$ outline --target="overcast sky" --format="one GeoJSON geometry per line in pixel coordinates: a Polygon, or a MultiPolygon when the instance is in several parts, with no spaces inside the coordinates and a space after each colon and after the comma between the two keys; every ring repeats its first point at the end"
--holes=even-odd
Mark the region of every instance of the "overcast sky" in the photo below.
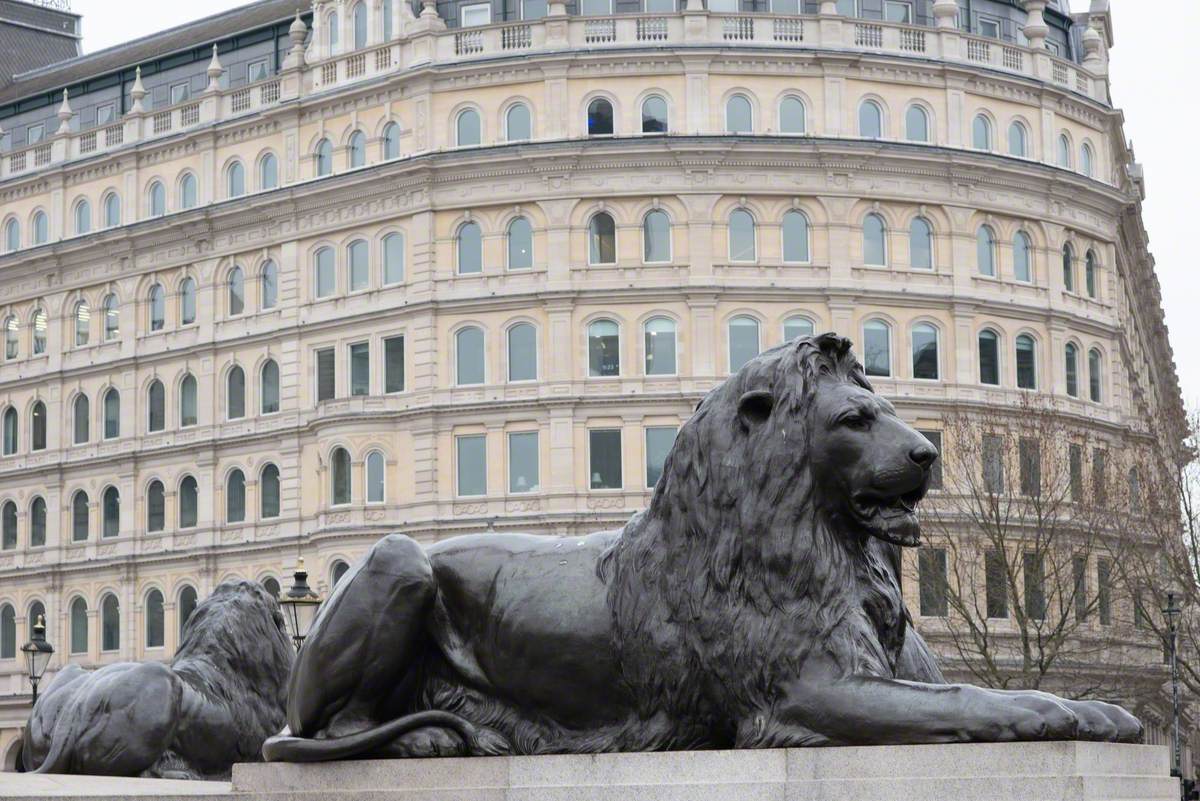
{"type": "MultiPolygon", "coordinates": [[[[1200,4],[1189,0],[1111,0],[1115,37],[1111,67],[1114,103],[1126,113],[1126,135],[1134,142],[1137,158],[1145,167],[1147,193],[1143,214],[1162,287],[1166,314],[1185,402],[1200,406],[1200,271],[1200,263],[1187,259],[1186,242],[1200,235],[1200,158],[1196,151],[1198,113],[1195,104],[1200,97],[1195,74],[1196,37],[1200,29],[1200,4]]],[[[73,10],[83,15],[84,49],[89,52],[244,4],[241,0],[204,0],[195,4],[156,0],[73,0],[73,10]]],[[[1070,0],[1074,11],[1084,10],[1091,0],[1070,0]]],[[[308,7],[308,0],[297,0],[297,7],[308,7]]]]}

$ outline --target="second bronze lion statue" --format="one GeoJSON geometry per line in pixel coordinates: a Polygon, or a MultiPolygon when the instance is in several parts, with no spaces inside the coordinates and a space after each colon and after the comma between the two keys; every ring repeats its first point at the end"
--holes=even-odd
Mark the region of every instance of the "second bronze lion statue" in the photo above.
{"type": "Polygon", "coordinates": [[[287,730],[263,745],[269,760],[309,761],[368,756],[419,756],[1059,739],[1140,740],[1141,723],[1119,707],[1101,702],[1075,702],[1038,692],[1006,692],[946,683],[904,607],[898,576],[901,547],[920,543],[915,507],[926,491],[936,450],[874,392],[844,338],[829,334],[797,340],[759,355],[706,397],[680,431],[648,509],[619,530],[569,538],[500,534],[455,537],[425,548],[405,536],[386,536],[346,575],[320,612],[291,672],[287,730]]]}

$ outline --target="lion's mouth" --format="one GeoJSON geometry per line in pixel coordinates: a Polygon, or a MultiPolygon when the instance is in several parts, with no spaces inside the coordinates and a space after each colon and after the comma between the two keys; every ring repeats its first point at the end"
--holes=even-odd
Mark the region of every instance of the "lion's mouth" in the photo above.
{"type": "Polygon", "coordinates": [[[914,509],[926,492],[923,484],[909,491],[896,494],[886,494],[876,491],[861,492],[855,495],[852,502],[853,513],[857,520],[871,535],[888,542],[903,546],[915,546],[920,544],[920,528],[914,509]]]}

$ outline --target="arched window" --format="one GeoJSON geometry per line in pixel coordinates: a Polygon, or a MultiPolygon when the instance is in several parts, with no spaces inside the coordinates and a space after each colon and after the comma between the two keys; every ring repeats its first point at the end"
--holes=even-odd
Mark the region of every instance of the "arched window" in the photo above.
{"type": "Polygon", "coordinates": [[[119,602],[115,594],[110,593],[105,595],[101,602],[101,650],[106,652],[120,650],[120,617],[119,602]]]}
{"type": "Polygon", "coordinates": [[[88,630],[88,619],[87,602],[81,597],[75,597],[70,606],[70,654],[86,654],[88,650],[89,635],[88,630]]]}
{"type": "Polygon", "coordinates": [[[353,33],[353,45],[355,50],[361,49],[367,46],[367,10],[365,2],[360,1],[354,5],[352,13],[353,33]]]}
{"type": "Polygon", "coordinates": [[[278,268],[273,260],[268,260],[262,265],[261,274],[261,306],[264,310],[273,308],[277,305],[278,283],[278,268]]]}
{"type": "Polygon", "coordinates": [[[147,648],[160,648],[164,646],[165,628],[164,599],[161,591],[153,589],[147,594],[144,606],[145,614],[145,644],[147,648]]]}
{"type": "Polygon", "coordinates": [[[184,174],[180,180],[179,193],[179,207],[184,210],[193,208],[197,204],[198,190],[198,185],[195,176],[190,172],[184,174]]]}
{"type": "Polygon", "coordinates": [[[111,388],[106,391],[103,400],[103,416],[104,420],[103,435],[105,439],[117,439],[120,435],[120,392],[115,388],[111,388]]]}
{"type": "Polygon", "coordinates": [[[49,231],[48,218],[44,212],[39,210],[35,212],[32,219],[33,223],[33,244],[38,245],[45,244],[48,240],[49,231]]]}
{"type": "Polygon", "coordinates": [[[262,414],[272,414],[280,411],[280,399],[279,368],[277,363],[269,358],[262,366],[260,373],[260,410],[262,414]]]}
{"type": "Polygon", "coordinates": [[[81,199],[76,204],[74,210],[75,234],[80,235],[89,233],[91,229],[91,218],[90,203],[85,199],[81,199]]]}
{"type": "Polygon", "coordinates": [[[537,357],[536,330],[534,326],[528,323],[520,323],[508,328],[508,381],[514,381],[537,380],[537,357]]]}
{"type": "Polygon", "coordinates": [[[197,379],[192,375],[188,373],[180,383],[180,401],[179,410],[181,427],[195,426],[198,421],[197,379]]]}
{"type": "Polygon", "coordinates": [[[1086,291],[1089,298],[1096,298],[1098,294],[1097,260],[1094,251],[1088,249],[1085,259],[1085,279],[1086,291]]]}
{"type": "Polygon", "coordinates": [[[383,145],[383,159],[388,160],[399,158],[400,154],[400,126],[393,122],[389,122],[384,128],[382,137],[383,145]]]}
{"type": "Polygon", "coordinates": [[[177,616],[180,640],[182,640],[187,625],[198,604],[196,591],[193,587],[185,585],[181,590],[179,594],[179,600],[177,606],[177,616]]]}
{"type": "Polygon", "coordinates": [[[360,131],[354,131],[350,136],[348,142],[349,164],[350,168],[357,168],[365,166],[366,162],[366,136],[360,131]]]}
{"type": "Polygon", "coordinates": [[[343,448],[334,448],[331,457],[331,496],[333,505],[351,504],[351,466],[349,453],[343,448]]]}
{"type": "Polygon", "coordinates": [[[604,98],[595,98],[589,104],[587,110],[587,131],[589,136],[602,136],[614,134],[614,114],[613,107],[610,101],[604,98]]]}
{"type": "Polygon", "coordinates": [[[781,100],[779,114],[779,132],[785,134],[804,134],[806,130],[806,109],[802,99],[793,95],[788,95],[781,100]]]}
{"type": "Polygon", "coordinates": [[[1017,387],[1024,389],[1036,389],[1037,385],[1036,364],[1036,343],[1030,335],[1022,334],[1015,339],[1016,349],[1016,359],[1017,387]]]}
{"type": "Polygon", "coordinates": [[[338,47],[340,41],[339,18],[337,12],[335,11],[327,15],[325,21],[330,53],[335,52],[338,47]]]}
{"type": "Polygon", "coordinates": [[[989,329],[983,329],[978,336],[978,354],[980,382],[989,385],[1000,385],[999,345],[999,337],[995,332],[989,329]]]}
{"type": "Polygon", "coordinates": [[[120,494],[116,487],[110,486],[104,492],[102,498],[102,538],[108,538],[117,537],[120,532],[120,494]]]}
{"type": "Polygon", "coordinates": [[[806,317],[800,316],[793,316],[786,319],[783,326],[783,336],[784,342],[789,342],[803,336],[813,336],[815,329],[812,321],[806,317]]]}
{"type": "MultiPolygon", "coordinates": [[[[7,660],[15,659],[17,650],[16,641],[16,631],[15,610],[10,604],[0,605],[0,659],[7,660]]],[[[34,621],[30,621],[28,626],[32,627],[34,621]]]]}
{"type": "Polygon", "coordinates": [[[468,221],[460,226],[456,238],[457,270],[459,274],[477,274],[482,272],[482,234],[479,224],[473,221],[468,221]]]}
{"type": "Polygon", "coordinates": [[[361,239],[350,242],[347,251],[348,284],[350,291],[360,291],[368,288],[370,277],[368,245],[366,241],[361,239]]]}
{"type": "Polygon", "coordinates": [[[1091,401],[1099,403],[1102,399],[1102,358],[1099,350],[1094,348],[1088,352],[1089,386],[1089,397],[1091,401]]]}
{"type": "Polygon", "coordinates": [[[198,522],[198,485],[196,479],[191,476],[187,476],[180,482],[178,495],[179,499],[179,528],[194,528],[198,522]]]}
{"type": "Polygon", "coordinates": [[[240,161],[234,161],[229,166],[227,170],[226,179],[227,197],[232,198],[236,198],[245,194],[245,169],[240,161]]]}
{"type": "Polygon", "coordinates": [[[531,225],[526,217],[516,217],[508,225],[506,238],[507,248],[507,266],[509,270],[526,269],[532,268],[532,255],[533,235],[531,225]]]}
{"type": "Polygon", "coordinates": [[[1094,155],[1091,146],[1086,142],[1082,144],[1080,154],[1080,168],[1082,173],[1088,177],[1092,177],[1094,172],[1094,155]]]}
{"type": "Polygon", "coordinates": [[[620,333],[618,324],[612,320],[602,319],[591,322],[587,328],[588,340],[589,377],[611,377],[620,375],[620,333]]]}
{"type": "Polygon", "coordinates": [[[276,156],[272,153],[266,153],[261,158],[259,162],[259,190],[269,190],[277,188],[278,184],[278,162],[276,156]]]}
{"type": "Polygon", "coordinates": [[[121,206],[120,197],[114,192],[109,192],[102,201],[103,207],[104,227],[109,228],[116,227],[121,224],[121,206]]]}
{"type": "Polygon", "coordinates": [[[991,227],[982,224],[977,230],[977,267],[979,275],[996,276],[995,263],[995,239],[991,227]]]}
{"type": "Polygon", "coordinates": [[[10,360],[18,358],[19,353],[19,325],[16,316],[9,316],[4,323],[5,358],[10,360]]]}
{"type": "Polygon", "coordinates": [[[334,252],[331,247],[321,247],[314,253],[314,277],[316,293],[316,297],[322,298],[330,296],[336,291],[336,278],[334,252]]]}
{"type": "Polygon", "coordinates": [[[483,384],[485,380],[485,368],[484,335],[482,329],[474,326],[469,326],[461,329],[455,333],[456,379],[457,385],[468,385],[483,384]]]}
{"type": "Polygon", "coordinates": [[[228,476],[226,486],[226,523],[240,523],[245,521],[245,478],[243,472],[239,469],[234,469],[228,476]]]}
{"type": "Polygon", "coordinates": [[[148,199],[149,213],[151,217],[156,217],[163,216],[166,212],[166,191],[164,185],[158,181],[153,181],[148,188],[148,199]]]}
{"type": "Polygon", "coordinates": [[[45,353],[47,345],[47,333],[48,325],[46,313],[43,310],[39,309],[34,312],[32,319],[32,326],[33,344],[32,351],[34,355],[40,355],[45,353]]]}
{"type": "Polygon", "coordinates": [[[227,285],[228,295],[228,309],[231,316],[241,315],[244,311],[245,305],[245,285],[244,272],[240,266],[235,266],[229,273],[227,285]]]}
{"type": "Polygon", "coordinates": [[[14,252],[20,248],[20,233],[18,221],[14,218],[10,218],[5,224],[4,229],[4,234],[5,250],[8,252],[14,252]]]}
{"type": "Polygon", "coordinates": [[[87,540],[89,536],[89,497],[85,491],[79,490],[74,495],[72,501],[72,542],[82,542],[87,540]]]}
{"type": "Polygon", "coordinates": [[[1078,397],[1079,390],[1078,383],[1078,350],[1073,343],[1067,343],[1065,347],[1064,359],[1066,392],[1070,397],[1078,397]]]}
{"type": "Polygon", "coordinates": [[[90,437],[90,404],[86,395],[80,394],[75,399],[73,406],[73,422],[74,444],[86,444],[90,437]]]}
{"type": "Polygon", "coordinates": [[[882,110],[878,103],[872,100],[864,100],[859,107],[859,137],[877,139],[882,137],[883,127],[882,110]]]}
{"type": "Polygon", "coordinates": [[[641,131],[645,134],[664,134],[668,132],[668,107],[664,98],[658,95],[650,95],[643,100],[641,108],[641,131]]]}
{"type": "Polygon", "coordinates": [[[889,377],[891,372],[890,326],[882,320],[874,319],[866,322],[863,327],[864,335],[863,341],[864,367],[866,375],[871,376],[889,377]]]}
{"type": "Polygon", "coordinates": [[[332,145],[328,139],[322,138],[317,144],[314,152],[315,166],[317,178],[331,175],[333,170],[332,153],[332,145]]]}
{"type": "Polygon", "coordinates": [[[993,149],[992,144],[992,128],[990,120],[982,114],[978,114],[973,120],[972,131],[972,144],[975,149],[985,151],[990,151],[993,149]]]}
{"type": "Polygon", "coordinates": [[[1023,124],[1017,121],[1013,121],[1010,125],[1008,132],[1009,155],[1025,158],[1028,154],[1027,133],[1023,124]]]}
{"type": "Polygon", "coordinates": [[[648,263],[666,263],[671,261],[672,255],[671,230],[671,222],[666,212],[659,209],[655,209],[648,212],[643,219],[643,262],[648,263]]]}
{"type": "Polygon", "coordinates": [[[90,307],[86,301],[81,300],[76,303],[74,310],[75,334],[75,345],[78,347],[86,346],[89,342],[90,336],[90,307]]]}
{"type": "Polygon", "coordinates": [[[733,134],[753,133],[753,110],[751,102],[745,95],[735,94],[727,99],[725,111],[725,127],[726,133],[733,134]]]}
{"type": "Polygon", "coordinates": [[[245,375],[243,369],[235,364],[229,371],[227,377],[227,396],[226,400],[227,406],[227,419],[231,420],[242,419],[245,415],[245,375]]]}
{"type": "Polygon", "coordinates": [[[166,406],[165,397],[165,388],[161,381],[155,379],[150,384],[147,391],[148,421],[147,426],[149,433],[159,432],[165,429],[166,406]]]}
{"type": "Polygon", "coordinates": [[[806,263],[810,262],[809,233],[809,224],[807,216],[802,212],[795,210],[789,210],[783,216],[781,228],[783,261],[787,263],[806,263]]]}
{"type": "Polygon", "coordinates": [[[1074,283],[1074,257],[1073,250],[1070,244],[1066,242],[1062,249],[1062,271],[1064,288],[1066,291],[1073,292],[1075,288],[1074,283]]]}
{"type": "Polygon", "coordinates": [[[514,103],[507,110],[505,114],[505,132],[506,140],[510,142],[531,140],[532,136],[532,129],[531,114],[528,106],[523,103],[514,103]]]}
{"type": "Polygon", "coordinates": [[[149,311],[150,327],[151,331],[159,331],[163,329],[165,325],[165,293],[161,285],[156,284],[151,287],[149,295],[149,311]]]}
{"type": "Polygon", "coordinates": [[[907,109],[905,117],[905,133],[907,141],[920,142],[926,142],[930,141],[929,116],[925,109],[918,105],[911,105],[907,109]]]}
{"type": "Polygon", "coordinates": [[[260,516],[265,519],[275,518],[279,516],[281,507],[280,476],[278,467],[273,464],[267,464],[262,470],[259,484],[260,496],[260,516]]]}
{"type": "Polygon", "coordinates": [[[196,285],[194,279],[188,277],[183,280],[180,285],[180,321],[181,325],[190,325],[196,322],[197,307],[196,296],[196,285]]]}
{"type": "Polygon", "coordinates": [[[17,504],[11,500],[6,502],[0,510],[0,550],[16,550],[18,537],[17,526],[17,504]]]}
{"type": "Polygon", "coordinates": [[[47,419],[46,408],[43,402],[38,401],[33,404],[31,412],[31,450],[36,451],[44,450],[47,446],[47,419]]]}
{"type": "Polygon", "coordinates": [[[103,328],[105,341],[110,341],[119,338],[119,308],[117,299],[114,294],[109,294],[104,299],[102,303],[103,317],[103,328]]]}
{"type": "Polygon", "coordinates": [[[1013,250],[1013,270],[1015,279],[1024,282],[1032,282],[1032,243],[1027,233],[1018,231],[1014,237],[1013,250]]]}
{"type": "Polygon", "coordinates": [[[161,532],[165,527],[165,491],[162,482],[158,480],[152,480],[148,486],[147,491],[147,532],[161,532]]]}
{"type": "Polygon", "coordinates": [[[677,371],[676,360],[676,323],[667,317],[653,317],[644,323],[644,344],[645,358],[644,367],[646,376],[667,375],[675,375],[677,371]]]}
{"type": "Polygon", "coordinates": [[[616,234],[615,223],[611,215],[606,212],[600,212],[592,216],[588,224],[589,236],[589,264],[593,265],[610,264],[616,263],[616,234]]]}
{"type": "Polygon", "coordinates": [[[7,456],[16,455],[18,448],[18,437],[19,429],[18,414],[15,408],[11,406],[4,411],[3,418],[3,455],[7,456]]]}
{"type": "Polygon", "coordinates": [[[335,587],[348,571],[349,565],[343,561],[339,560],[331,567],[331,586],[335,587]]]}
{"type": "Polygon", "coordinates": [[[932,228],[924,218],[915,217],[910,224],[909,240],[910,252],[910,267],[914,269],[933,269],[933,261],[932,228]]]}
{"type": "Polygon", "coordinates": [[[756,258],[756,221],[749,211],[739,208],[730,212],[728,223],[728,254],[730,261],[739,262],[754,262],[756,258]]]}
{"type": "Polygon", "coordinates": [[[938,331],[932,324],[921,323],[913,326],[911,334],[912,338],[912,374],[914,379],[924,379],[935,380],[939,377],[938,331]]]}
{"type": "Polygon", "coordinates": [[[456,145],[460,147],[481,145],[481,121],[477,110],[468,108],[461,111],[456,117],[456,145]]]}
{"type": "Polygon", "coordinates": [[[43,547],[46,542],[47,518],[47,509],[45,500],[40,497],[35,497],[30,506],[30,534],[29,543],[30,547],[43,547]]]}
{"type": "Polygon", "coordinates": [[[1059,135],[1057,139],[1057,162],[1058,166],[1065,169],[1071,168],[1072,145],[1068,137],[1065,133],[1059,135]]]}
{"type": "Polygon", "coordinates": [[[366,457],[366,471],[367,503],[383,503],[385,499],[386,478],[385,473],[385,460],[383,454],[378,451],[372,451],[366,457]]]}
{"type": "Polygon", "coordinates": [[[885,266],[887,262],[886,227],[883,218],[877,214],[871,213],[864,218],[863,225],[863,247],[864,265],[885,266]]]}
{"type": "Polygon", "coordinates": [[[757,319],[747,316],[736,316],[729,321],[728,332],[729,372],[734,373],[741,369],[744,365],[760,353],[760,326],[757,319]]]}

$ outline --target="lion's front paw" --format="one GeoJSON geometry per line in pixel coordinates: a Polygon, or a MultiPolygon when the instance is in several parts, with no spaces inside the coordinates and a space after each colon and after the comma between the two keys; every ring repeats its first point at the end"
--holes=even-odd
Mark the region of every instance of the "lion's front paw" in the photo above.
{"type": "Polygon", "coordinates": [[[1018,693],[1007,698],[1014,714],[1010,726],[1014,740],[1071,740],[1079,738],[1080,717],[1059,700],[1046,694],[1018,693]]]}
{"type": "Polygon", "coordinates": [[[1140,743],[1143,738],[1143,726],[1139,720],[1120,706],[1100,701],[1063,701],[1080,719],[1079,739],[1113,742],[1140,743]]]}

